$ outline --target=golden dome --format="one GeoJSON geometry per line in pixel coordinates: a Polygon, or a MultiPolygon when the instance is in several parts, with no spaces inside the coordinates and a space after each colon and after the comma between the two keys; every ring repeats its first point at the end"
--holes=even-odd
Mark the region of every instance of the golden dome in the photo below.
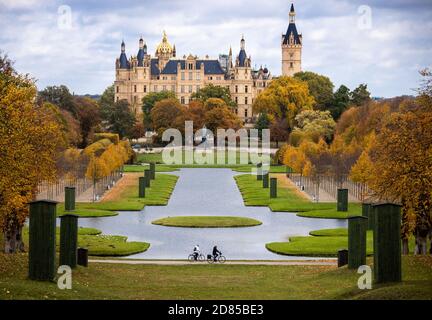
{"type": "Polygon", "coordinates": [[[156,51],[156,55],[161,54],[172,54],[173,52],[173,48],[169,42],[168,41],[167,36],[165,31],[164,30],[163,35],[162,42],[157,46],[156,51]]]}

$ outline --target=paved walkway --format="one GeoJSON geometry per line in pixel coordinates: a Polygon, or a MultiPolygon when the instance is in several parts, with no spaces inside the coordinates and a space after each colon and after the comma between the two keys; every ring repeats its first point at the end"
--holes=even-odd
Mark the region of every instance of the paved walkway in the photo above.
{"type": "MultiPolygon", "coordinates": [[[[234,265],[269,265],[292,266],[332,266],[337,267],[337,259],[332,260],[328,260],[304,261],[239,261],[227,261],[223,264],[234,265]]],[[[91,263],[124,264],[135,265],[205,265],[209,264],[205,261],[203,262],[191,262],[184,260],[134,260],[122,259],[114,260],[96,259],[92,259],[88,261],[91,263]]]]}

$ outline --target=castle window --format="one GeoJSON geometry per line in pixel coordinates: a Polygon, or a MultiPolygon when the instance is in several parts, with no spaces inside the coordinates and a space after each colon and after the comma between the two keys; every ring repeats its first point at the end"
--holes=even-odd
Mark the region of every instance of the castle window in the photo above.
{"type": "Polygon", "coordinates": [[[172,85],[171,87],[171,91],[175,92],[175,85],[172,85]]]}
{"type": "Polygon", "coordinates": [[[235,89],[235,93],[238,93],[238,86],[236,84],[235,89]]]}
{"type": "Polygon", "coordinates": [[[185,91],[185,86],[183,85],[181,85],[181,93],[184,93],[185,91]]]}
{"type": "Polygon", "coordinates": [[[249,110],[245,109],[244,114],[245,118],[249,117],[248,116],[248,111],[249,110]]]}
{"type": "Polygon", "coordinates": [[[185,80],[185,73],[183,72],[181,72],[181,80],[185,80]]]}
{"type": "Polygon", "coordinates": [[[163,85],[163,91],[166,91],[166,85],[163,85]]]}
{"type": "Polygon", "coordinates": [[[189,86],[188,90],[189,88],[188,92],[191,93],[192,93],[192,85],[189,85],[189,86]]]}
{"type": "Polygon", "coordinates": [[[188,79],[190,80],[193,80],[193,73],[191,72],[190,71],[188,77],[189,75],[188,79]]]}
{"type": "Polygon", "coordinates": [[[193,68],[193,63],[189,63],[189,69],[192,70],[193,68]]]}
{"type": "Polygon", "coordinates": [[[172,76],[171,79],[172,80],[176,80],[176,76],[172,76]]]}
{"type": "Polygon", "coordinates": [[[158,88],[158,86],[156,85],[154,85],[154,92],[157,92],[158,88]]]}
{"type": "Polygon", "coordinates": [[[119,93],[119,86],[116,86],[116,92],[119,93]]]}
{"type": "Polygon", "coordinates": [[[218,75],[217,80],[221,80],[221,77],[219,76],[218,75]]]}
{"type": "Polygon", "coordinates": [[[245,97],[245,104],[248,104],[248,97],[245,97]]]}
{"type": "Polygon", "coordinates": [[[290,62],[290,68],[293,68],[293,62],[290,62]]]}
{"type": "Polygon", "coordinates": [[[209,80],[213,80],[213,77],[209,76],[211,77],[208,77],[209,80]]]}
{"type": "Polygon", "coordinates": [[[135,94],[134,99],[134,103],[138,102],[137,101],[137,96],[135,94]]]}
{"type": "Polygon", "coordinates": [[[147,91],[147,87],[148,86],[144,85],[144,93],[148,92],[147,91]]]}
{"type": "Polygon", "coordinates": [[[185,99],[182,95],[181,100],[181,104],[185,104],[185,99]]]}
{"type": "Polygon", "coordinates": [[[238,101],[238,97],[235,97],[235,102],[237,105],[238,101]]]}
{"type": "Polygon", "coordinates": [[[200,85],[197,85],[196,87],[196,91],[199,91],[200,89],[200,85]]]}
{"type": "Polygon", "coordinates": [[[196,75],[196,80],[200,80],[200,72],[197,72],[196,75]]]}
{"type": "Polygon", "coordinates": [[[248,93],[248,86],[246,84],[245,89],[245,93],[248,93]]]}
{"type": "Polygon", "coordinates": [[[137,87],[138,86],[134,85],[134,90],[135,94],[137,91],[137,87]]]}

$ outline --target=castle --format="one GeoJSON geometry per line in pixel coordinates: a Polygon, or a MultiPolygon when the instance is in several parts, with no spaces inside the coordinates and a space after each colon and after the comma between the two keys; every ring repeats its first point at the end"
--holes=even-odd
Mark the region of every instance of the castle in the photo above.
{"type": "MultiPolygon", "coordinates": [[[[240,43],[240,50],[234,62],[231,47],[228,55],[219,55],[219,59],[211,59],[207,56],[201,59],[191,54],[178,58],[175,45],[169,43],[166,33],[164,31],[161,43],[156,48],[154,58],[148,53],[146,44],[142,38],[139,41],[139,49],[136,56],[132,56],[128,59],[125,52],[125,42],[121,43],[121,55],[116,60],[115,100],[127,99],[136,115],[141,113],[141,99],[150,92],[173,91],[182,104],[188,105],[191,99],[192,94],[207,85],[211,84],[228,88],[237,106],[235,111],[245,124],[253,122],[252,105],[258,94],[266,88],[272,79],[272,75],[267,68],[252,69],[251,57],[246,55],[245,40],[242,36],[240,43]]],[[[289,25],[286,33],[282,35],[281,43],[282,59],[282,75],[291,77],[295,73],[301,71],[302,36],[297,31],[295,23],[295,11],[292,3],[289,15],[289,25]]]]}

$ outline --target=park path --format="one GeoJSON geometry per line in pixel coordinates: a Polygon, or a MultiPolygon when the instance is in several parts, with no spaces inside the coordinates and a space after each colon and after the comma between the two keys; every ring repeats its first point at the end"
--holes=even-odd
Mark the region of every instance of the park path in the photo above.
{"type": "MultiPolygon", "coordinates": [[[[337,267],[337,263],[336,259],[330,260],[323,260],[305,261],[301,260],[297,261],[237,261],[227,261],[223,264],[232,265],[260,265],[283,266],[326,266],[337,267]]],[[[142,260],[108,259],[92,259],[88,261],[91,263],[124,264],[133,265],[205,265],[209,264],[206,261],[202,262],[191,262],[184,260],[142,260]]]]}

